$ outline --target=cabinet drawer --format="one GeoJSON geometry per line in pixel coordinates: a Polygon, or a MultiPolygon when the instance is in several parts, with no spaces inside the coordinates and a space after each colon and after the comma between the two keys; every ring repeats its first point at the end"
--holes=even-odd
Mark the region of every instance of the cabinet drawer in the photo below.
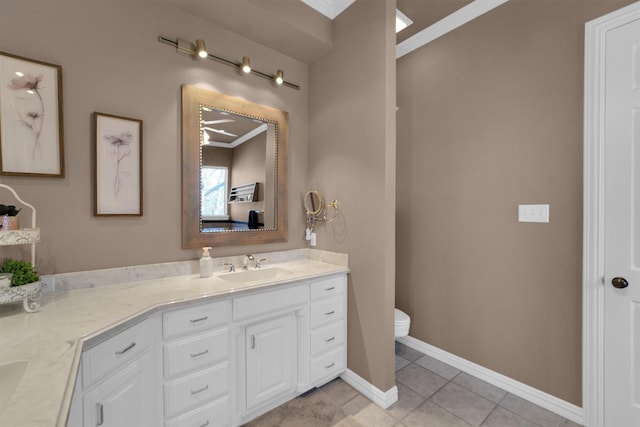
{"type": "Polygon", "coordinates": [[[324,325],[339,319],[342,319],[344,315],[344,296],[339,296],[316,302],[310,305],[310,325],[312,329],[322,325],[324,325]]]}
{"type": "Polygon", "coordinates": [[[146,349],[150,347],[154,339],[153,328],[153,323],[151,319],[146,319],[141,322],[128,328],[114,336],[84,352],[82,357],[83,373],[83,384],[85,388],[89,387],[107,376],[114,371],[135,359],[142,354],[146,349]]]}
{"type": "Polygon", "coordinates": [[[228,395],[211,403],[192,411],[165,423],[165,427],[226,427],[230,426],[230,400],[228,395]]]}
{"type": "Polygon", "coordinates": [[[341,277],[334,277],[316,280],[313,281],[310,286],[310,295],[311,301],[315,301],[319,299],[344,293],[346,286],[344,277],[340,276],[341,277]]]}
{"type": "Polygon", "coordinates": [[[332,323],[328,326],[312,331],[310,335],[310,343],[311,357],[314,357],[337,346],[343,345],[345,336],[344,327],[344,322],[340,321],[332,323]]]}
{"type": "Polygon", "coordinates": [[[163,315],[163,334],[165,339],[168,339],[195,332],[201,331],[226,324],[229,318],[229,301],[220,301],[214,303],[199,305],[195,307],[182,309],[168,312],[163,315]]]}
{"type": "Polygon", "coordinates": [[[197,407],[229,393],[230,387],[230,371],[229,363],[225,362],[212,368],[197,372],[169,383],[165,385],[165,416],[171,417],[181,412],[197,407]]]}
{"type": "Polygon", "coordinates": [[[310,370],[311,382],[314,383],[323,379],[338,375],[345,370],[345,354],[344,345],[328,353],[317,358],[312,359],[310,370]]]}
{"type": "Polygon", "coordinates": [[[216,364],[229,359],[229,337],[228,328],[224,327],[213,331],[200,334],[194,337],[190,337],[181,339],[165,344],[164,371],[166,379],[167,378],[182,374],[216,364]]]}
{"type": "Polygon", "coordinates": [[[233,301],[233,320],[236,321],[265,314],[275,313],[281,310],[305,304],[308,300],[308,287],[303,285],[299,285],[281,289],[276,289],[254,295],[250,295],[236,298],[233,301]]]}

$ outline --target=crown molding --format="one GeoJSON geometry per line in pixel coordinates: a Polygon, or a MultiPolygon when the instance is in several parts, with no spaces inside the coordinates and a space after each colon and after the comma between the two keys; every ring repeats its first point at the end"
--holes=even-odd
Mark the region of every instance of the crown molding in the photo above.
{"type": "Polygon", "coordinates": [[[451,14],[400,43],[396,47],[396,60],[461,26],[495,8],[507,2],[509,0],[475,0],[451,14]]]}

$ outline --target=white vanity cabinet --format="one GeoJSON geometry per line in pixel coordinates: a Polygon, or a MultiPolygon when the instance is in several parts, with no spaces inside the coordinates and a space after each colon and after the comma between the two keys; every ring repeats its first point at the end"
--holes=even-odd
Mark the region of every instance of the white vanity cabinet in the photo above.
{"type": "Polygon", "coordinates": [[[346,275],[339,275],[313,280],[310,285],[310,381],[313,386],[322,384],[342,373],[346,368],[346,337],[347,333],[346,322],[347,299],[346,294],[346,275]]]}
{"type": "Polygon", "coordinates": [[[166,312],[162,314],[163,343],[164,410],[165,426],[222,427],[230,426],[232,413],[231,381],[232,375],[230,332],[230,322],[231,318],[230,301],[224,300],[166,312]]]}
{"type": "Polygon", "coordinates": [[[180,303],[180,307],[157,312],[84,351],[68,420],[67,427],[91,426],[144,427],[233,427],[243,424],[304,392],[328,382],[346,370],[346,273],[337,273],[322,277],[280,284],[231,295],[222,295],[206,302],[180,303]]]}
{"type": "Polygon", "coordinates": [[[245,422],[292,397],[296,394],[300,376],[298,366],[304,355],[303,349],[306,342],[303,337],[307,335],[306,322],[308,315],[308,282],[296,283],[239,297],[233,299],[233,320],[237,333],[236,339],[238,366],[238,397],[240,421],[245,422]]]}
{"type": "Polygon", "coordinates": [[[82,387],[82,393],[76,395],[82,399],[82,416],[77,416],[75,423],[81,419],[84,426],[120,427],[125,426],[147,426],[158,425],[158,401],[157,397],[155,337],[154,319],[148,318],[132,326],[112,337],[84,351],[82,361],[81,377],[77,383],[77,387],[82,387]]]}

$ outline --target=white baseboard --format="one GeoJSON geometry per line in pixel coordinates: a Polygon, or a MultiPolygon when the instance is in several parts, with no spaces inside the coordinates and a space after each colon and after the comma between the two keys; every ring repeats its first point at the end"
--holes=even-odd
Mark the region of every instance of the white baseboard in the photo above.
{"type": "Polygon", "coordinates": [[[353,371],[348,369],[340,376],[343,380],[383,409],[386,409],[398,401],[398,390],[395,384],[392,388],[385,392],[382,391],[361,377],[353,371]]]}
{"type": "Polygon", "coordinates": [[[581,425],[584,425],[584,410],[582,408],[508,377],[469,361],[412,337],[408,336],[407,337],[397,338],[397,341],[425,354],[500,388],[581,425]]]}

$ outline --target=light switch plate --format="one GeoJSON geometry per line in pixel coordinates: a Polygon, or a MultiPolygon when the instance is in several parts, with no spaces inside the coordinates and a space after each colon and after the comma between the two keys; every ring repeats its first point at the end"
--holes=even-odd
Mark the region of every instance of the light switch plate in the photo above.
{"type": "Polygon", "coordinates": [[[525,222],[549,223],[549,204],[538,204],[534,205],[518,205],[518,222],[525,222]]]}

